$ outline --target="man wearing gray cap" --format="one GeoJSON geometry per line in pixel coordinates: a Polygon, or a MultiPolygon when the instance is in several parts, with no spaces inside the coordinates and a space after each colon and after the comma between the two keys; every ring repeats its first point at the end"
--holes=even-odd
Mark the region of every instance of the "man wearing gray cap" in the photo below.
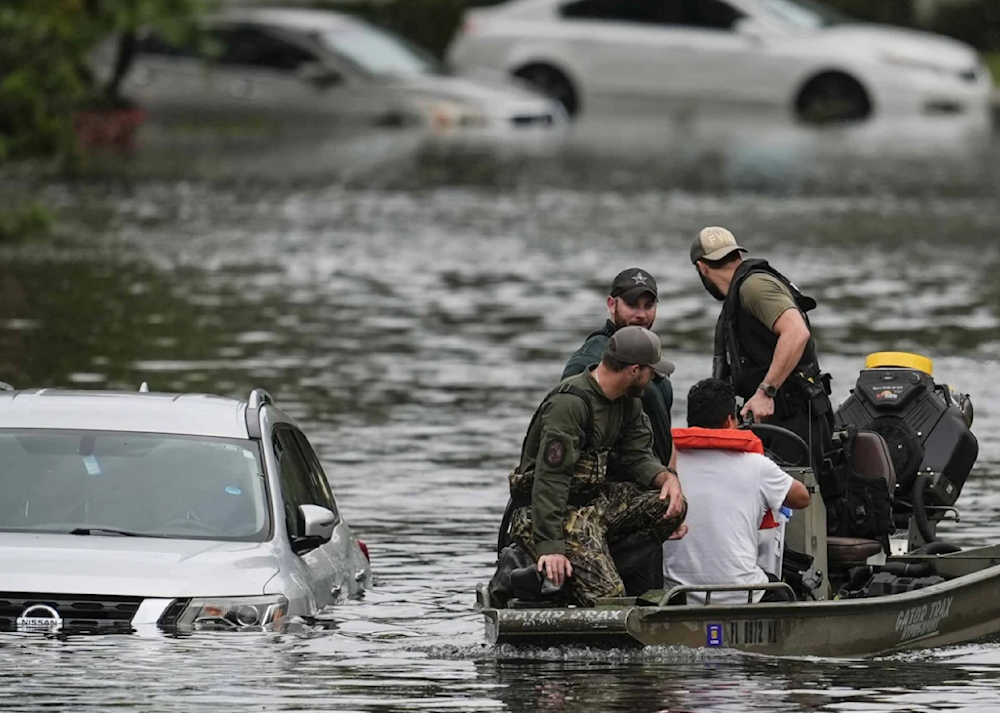
{"type": "MultiPolygon", "coordinates": [[[[588,335],[584,343],[569,359],[562,374],[563,379],[581,373],[594,364],[599,363],[610,338],[617,330],[627,326],[638,326],[651,329],[656,318],[658,301],[657,283],[647,271],[634,267],[621,271],[612,282],[607,300],[608,318],[603,328],[588,335]]],[[[673,393],[670,378],[657,375],[646,389],[642,397],[643,410],[649,418],[654,440],[653,453],[664,463],[672,466],[675,460],[671,431],[671,410],[673,403],[673,393]]]]}
{"type": "Polygon", "coordinates": [[[534,415],[523,443],[520,461],[509,477],[514,508],[509,535],[537,561],[537,569],[558,587],[568,582],[571,601],[582,606],[592,606],[598,597],[625,596],[624,585],[611,556],[608,543],[643,532],[658,543],[683,536],[686,507],[677,476],[653,455],[651,432],[639,399],[655,374],[669,375],[675,366],[662,356],[659,338],[644,327],[626,326],[612,334],[600,364],[565,380],[545,397],[534,415]],[[608,455],[615,454],[624,482],[610,482],[607,476],[608,455]]]}
{"type": "MultiPolygon", "coordinates": [[[[744,259],[745,250],[728,229],[708,226],[692,242],[690,257],[706,290],[724,304],[715,331],[714,377],[729,381],[744,402],[741,415],[752,413],[756,421],[764,421],[793,431],[809,445],[816,474],[822,480],[823,453],[829,449],[833,420],[833,410],[829,398],[829,375],[821,372],[806,313],[817,306],[815,300],[802,294],[794,284],[762,259],[744,259]]],[[[777,456],[795,461],[795,450],[792,444],[777,441],[769,446],[777,456]]]]}

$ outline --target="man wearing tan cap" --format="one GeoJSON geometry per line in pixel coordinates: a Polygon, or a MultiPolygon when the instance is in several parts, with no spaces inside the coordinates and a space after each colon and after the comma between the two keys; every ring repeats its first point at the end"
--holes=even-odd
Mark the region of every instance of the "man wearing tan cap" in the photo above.
{"type": "Polygon", "coordinates": [[[523,443],[520,462],[510,475],[513,510],[509,536],[537,562],[537,569],[558,588],[567,582],[570,601],[582,606],[593,606],[598,597],[625,596],[624,584],[609,551],[608,542],[643,534],[655,541],[656,552],[666,539],[683,537],[686,508],[676,473],[660,462],[651,451],[652,435],[639,398],[655,374],[669,375],[675,366],[662,356],[659,338],[647,329],[628,325],[612,334],[600,364],[567,379],[546,396],[535,413],[523,443]],[[607,462],[610,454],[617,456],[621,475],[629,482],[611,482],[607,476],[607,462]]]}
{"type": "MultiPolygon", "coordinates": [[[[829,375],[821,372],[806,313],[817,306],[813,299],[802,294],[794,284],[762,259],[744,259],[746,251],[728,229],[708,226],[692,242],[690,256],[706,289],[723,304],[715,334],[714,377],[729,381],[744,402],[741,415],[753,414],[754,419],[787,428],[802,437],[809,446],[817,476],[822,477],[821,467],[824,451],[829,449],[833,420],[833,410],[829,398],[829,375]]],[[[797,460],[794,445],[776,440],[770,447],[776,455],[792,462],[797,460]]]]}

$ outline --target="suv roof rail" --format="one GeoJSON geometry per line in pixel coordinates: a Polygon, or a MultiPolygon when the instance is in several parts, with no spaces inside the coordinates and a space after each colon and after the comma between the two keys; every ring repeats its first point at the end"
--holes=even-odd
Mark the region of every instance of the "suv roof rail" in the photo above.
{"type": "Polygon", "coordinates": [[[252,390],[249,397],[245,414],[248,435],[253,439],[260,439],[262,436],[260,425],[260,409],[266,404],[273,404],[274,400],[266,390],[258,388],[252,390]]]}
{"type": "Polygon", "coordinates": [[[248,408],[253,409],[258,409],[265,404],[274,403],[274,401],[270,394],[265,389],[258,388],[251,391],[248,401],[248,408]]]}

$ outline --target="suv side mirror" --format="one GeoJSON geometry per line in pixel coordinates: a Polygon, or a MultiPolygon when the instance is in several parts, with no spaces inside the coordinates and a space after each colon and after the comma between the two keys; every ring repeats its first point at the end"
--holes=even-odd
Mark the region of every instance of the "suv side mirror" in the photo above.
{"type": "Polygon", "coordinates": [[[303,81],[312,85],[319,89],[326,89],[343,81],[343,76],[339,73],[320,62],[306,62],[300,66],[296,72],[297,76],[303,81]]]}
{"type": "Polygon", "coordinates": [[[292,549],[297,554],[302,554],[329,542],[332,538],[337,519],[334,513],[325,507],[311,504],[299,505],[299,513],[301,530],[299,536],[292,541],[292,549]]]}

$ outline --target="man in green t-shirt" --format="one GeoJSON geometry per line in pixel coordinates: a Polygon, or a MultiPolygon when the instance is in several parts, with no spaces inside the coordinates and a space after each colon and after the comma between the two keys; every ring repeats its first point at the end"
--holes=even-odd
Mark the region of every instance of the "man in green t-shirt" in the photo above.
{"type": "MultiPolygon", "coordinates": [[[[607,299],[608,318],[602,328],[589,334],[583,344],[569,359],[562,374],[562,379],[584,372],[587,368],[599,363],[610,338],[617,330],[627,326],[638,326],[651,329],[656,318],[658,302],[658,288],[655,280],[647,271],[633,267],[622,271],[613,279],[607,299]]],[[[656,375],[642,396],[643,410],[649,418],[654,440],[653,452],[661,462],[673,466],[675,460],[671,432],[671,410],[673,402],[672,384],[669,377],[656,375]]]]}
{"type": "MultiPolygon", "coordinates": [[[[716,327],[714,376],[729,381],[744,402],[741,415],[752,413],[755,420],[784,427],[800,436],[809,447],[815,471],[820,478],[823,453],[829,449],[833,422],[833,410],[829,398],[829,375],[821,372],[807,314],[817,304],[813,299],[802,294],[794,284],[762,259],[744,259],[745,249],[740,246],[731,232],[722,227],[707,227],[701,231],[692,243],[690,256],[707,291],[724,304],[716,327]]],[[[791,443],[776,441],[770,446],[776,455],[793,462],[800,458],[791,443]]]]}
{"type": "Polygon", "coordinates": [[[639,399],[654,375],[673,372],[673,365],[662,356],[659,338],[644,327],[628,326],[612,334],[600,363],[560,383],[543,401],[535,413],[523,443],[519,464],[510,475],[513,510],[509,534],[537,563],[537,569],[558,587],[568,580],[571,600],[580,606],[592,606],[599,597],[625,596],[624,585],[609,551],[609,542],[642,534],[658,544],[671,537],[680,538],[686,531],[682,523],[687,510],[676,473],[653,456],[651,430],[639,399]],[[607,480],[608,455],[615,454],[622,483],[607,480]]]}

